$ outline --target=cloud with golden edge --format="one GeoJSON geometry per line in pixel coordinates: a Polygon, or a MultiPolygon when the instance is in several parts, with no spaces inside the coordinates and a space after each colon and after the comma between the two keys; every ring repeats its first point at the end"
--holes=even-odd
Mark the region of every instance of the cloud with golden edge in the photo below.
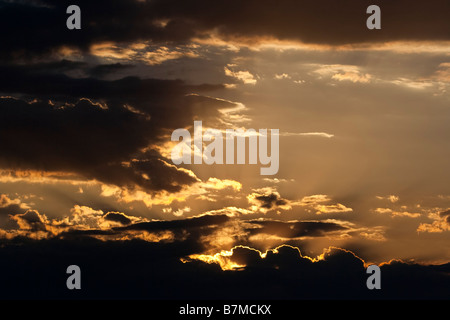
{"type": "Polygon", "coordinates": [[[417,218],[421,216],[421,213],[416,213],[405,211],[399,211],[388,208],[377,208],[374,210],[376,213],[385,214],[390,214],[392,218],[393,217],[402,217],[417,218]]]}
{"type": "Polygon", "coordinates": [[[232,77],[244,83],[245,84],[255,85],[257,82],[257,78],[252,74],[249,71],[245,70],[233,71],[232,69],[236,67],[236,65],[232,64],[228,64],[224,69],[226,77],[227,76],[232,77]]]}
{"type": "Polygon", "coordinates": [[[359,259],[366,267],[368,263],[351,251],[342,248],[331,246],[323,250],[322,254],[315,257],[311,257],[304,255],[302,255],[300,249],[297,247],[286,244],[284,244],[274,248],[269,249],[264,252],[248,246],[238,245],[228,250],[223,250],[214,254],[193,254],[180,259],[183,263],[188,263],[195,260],[201,261],[210,264],[218,264],[223,271],[238,270],[246,267],[244,263],[239,263],[233,260],[233,255],[237,249],[244,249],[255,252],[258,254],[261,259],[265,259],[269,253],[278,254],[281,248],[286,247],[296,250],[298,253],[298,257],[307,259],[314,263],[320,261],[326,260],[326,258],[332,254],[333,250],[340,250],[352,254],[357,259],[359,259]]]}
{"type": "Polygon", "coordinates": [[[364,73],[359,66],[352,65],[348,65],[334,64],[330,65],[326,64],[321,65],[315,64],[309,64],[316,69],[310,73],[316,75],[320,78],[330,78],[334,80],[341,81],[349,81],[355,83],[369,83],[373,78],[372,74],[364,73]]]}
{"type": "Polygon", "coordinates": [[[70,210],[70,214],[60,219],[51,219],[36,210],[28,210],[24,213],[12,215],[9,215],[10,219],[17,224],[17,229],[3,230],[0,233],[1,238],[11,239],[17,236],[23,236],[35,239],[43,239],[55,237],[64,237],[69,234],[75,232],[86,232],[93,231],[92,236],[100,240],[114,240],[140,238],[145,239],[148,241],[166,240],[174,237],[167,233],[146,233],[145,235],[133,230],[129,232],[113,232],[114,228],[121,227],[132,224],[150,221],[142,217],[130,216],[120,212],[107,212],[105,213],[101,210],[96,210],[87,206],[76,205],[70,210]]]}
{"type": "Polygon", "coordinates": [[[428,223],[422,223],[418,226],[417,231],[418,233],[422,232],[435,233],[441,233],[446,231],[450,231],[450,208],[448,208],[444,211],[438,212],[432,212],[428,214],[428,218],[429,218],[435,221],[428,223]]]}
{"type": "Polygon", "coordinates": [[[303,197],[300,201],[291,202],[291,205],[296,205],[306,207],[308,211],[314,210],[317,215],[323,214],[334,213],[348,213],[353,211],[353,209],[344,205],[340,203],[329,204],[332,200],[328,195],[319,194],[313,195],[303,197]]]}
{"type": "MultiPolygon", "coordinates": [[[[179,192],[171,192],[163,191],[156,194],[151,194],[139,189],[131,189],[123,188],[113,185],[102,184],[101,196],[108,197],[114,197],[118,202],[130,203],[135,201],[139,201],[143,203],[149,208],[155,205],[165,205],[167,206],[175,202],[183,203],[192,198],[215,202],[220,195],[221,190],[230,190],[233,192],[237,192],[241,190],[242,184],[237,181],[229,179],[220,179],[212,177],[205,181],[196,178],[198,181],[189,186],[184,186],[179,192]]],[[[180,167],[179,170],[185,170],[193,173],[189,170],[180,167]]]]}

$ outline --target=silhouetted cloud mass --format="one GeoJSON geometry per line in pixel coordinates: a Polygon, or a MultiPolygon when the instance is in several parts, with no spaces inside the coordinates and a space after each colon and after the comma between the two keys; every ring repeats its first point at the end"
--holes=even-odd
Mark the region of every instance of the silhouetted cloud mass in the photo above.
{"type": "Polygon", "coordinates": [[[139,187],[148,191],[168,190],[172,192],[180,190],[182,186],[194,183],[196,179],[188,174],[168,164],[168,160],[163,157],[154,149],[141,150],[160,141],[162,137],[177,128],[191,124],[195,115],[201,114],[212,117],[218,115],[218,108],[232,107],[233,104],[211,98],[188,94],[217,88],[221,86],[189,86],[180,81],[132,78],[126,78],[115,81],[108,81],[91,78],[76,79],[65,75],[30,71],[20,67],[5,67],[0,86],[5,93],[22,95],[24,98],[0,97],[0,134],[9,138],[0,140],[0,164],[3,168],[14,169],[30,169],[50,171],[64,170],[75,173],[90,179],[95,179],[120,186],[139,187]],[[146,179],[143,174],[152,178],[146,179]],[[31,101],[26,100],[27,95],[31,101]]]}
{"type": "Polygon", "coordinates": [[[366,286],[367,275],[362,261],[351,253],[338,249],[330,250],[322,261],[314,262],[300,256],[298,251],[289,247],[281,247],[277,253],[269,253],[266,258],[261,258],[255,251],[243,248],[235,251],[232,257],[235,261],[248,263],[247,267],[239,271],[222,271],[217,265],[198,262],[182,263],[179,258],[199,251],[199,247],[189,242],[153,243],[137,240],[122,242],[105,242],[83,237],[74,241],[62,240],[13,240],[0,248],[0,256],[4,262],[0,267],[0,278],[2,282],[1,299],[26,298],[102,298],[207,299],[211,297],[226,299],[296,299],[300,298],[319,299],[373,299],[447,298],[450,292],[449,265],[431,266],[393,262],[382,266],[382,290],[369,290],[366,286]],[[67,290],[65,283],[67,277],[66,270],[75,260],[82,270],[82,290],[67,290]],[[46,282],[46,291],[39,290],[41,282],[46,282]]]}

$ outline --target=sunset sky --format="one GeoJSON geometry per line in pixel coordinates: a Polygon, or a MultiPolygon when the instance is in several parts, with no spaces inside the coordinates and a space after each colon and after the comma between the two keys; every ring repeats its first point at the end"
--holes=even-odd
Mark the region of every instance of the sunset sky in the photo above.
{"type": "MultiPolygon", "coordinates": [[[[248,280],[256,276],[249,271],[252,264],[273,271],[291,254],[294,266],[301,259],[334,263],[333,255],[347,255],[340,263],[374,264],[404,268],[423,268],[423,275],[446,278],[429,286],[441,291],[450,280],[436,266],[450,263],[450,3],[446,0],[426,1],[305,1],[161,0],[73,1],[30,0],[26,1],[0,1],[0,200],[0,254],[7,263],[0,270],[18,280],[34,262],[43,271],[52,259],[93,266],[98,260],[147,252],[145,266],[163,271],[168,260],[179,277],[192,272],[222,279],[225,272],[249,272],[248,280]],[[186,127],[193,135],[193,121],[202,121],[204,129],[279,129],[279,169],[276,175],[260,175],[261,164],[208,164],[174,165],[171,158],[173,130],[186,127]],[[66,7],[73,3],[81,8],[81,30],[66,29],[66,7]],[[381,9],[381,30],[366,29],[366,7],[376,3],[381,9]],[[49,262],[35,252],[48,252],[49,262]],[[73,253],[79,244],[87,253],[73,253]]],[[[43,288],[23,296],[51,295],[60,290],[55,283],[48,292],[43,288]]],[[[128,291],[140,286],[123,280],[128,291]]],[[[234,298],[224,290],[221,297],[234,298]]],[[[162,287],[153,277],[152,285],[162,287]]],[[[133,259],[126,267],[134,269],[133,259]]],[[[139,283],[139,272],[132,279],[139,283]]],[[[159,292],[166,299],[173,295],[159,292]]]]}

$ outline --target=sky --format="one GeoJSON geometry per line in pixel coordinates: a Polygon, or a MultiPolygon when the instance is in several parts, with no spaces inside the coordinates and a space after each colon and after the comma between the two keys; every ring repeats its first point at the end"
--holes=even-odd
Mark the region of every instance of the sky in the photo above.
{"type": "Polygon", "coordinates": [[[76,2],[81,11],[81,30],[66,28],[68,2],[46,0],[0,1],[0,75],[0,254],[7,263],[1,267],[2,297],[175,298],[317,298],[354,297],[382,298],[429,297],[448,298],[450,258],[450,197],[448,161],[450,157],[450,3],[444,0],[420,1],[279,1],[129,0],[76,2]],[[203,129],[279,130],[279,167],[274,175],[261,175],[262,164],[175,164],[170,153],[178,143],[170,138],[175,129],[187,129],[194,138],[194,121],[202,121],[203,129]],[[365,269],[370,263],[379,265],[387,280],[381,293],[367,291],[365,269]],[[66,264],[80,264],[85,291],[69,292],[64,286],[66,264]],[[373,3],[381,7],[381,30],[368,30],[366,8],[373,3]],[[208,294],[204,293],[214,281],[220,285],[208,294]],[[166,289],[172,283],[185,284],[176,290],[166,289]],[[407,275],[415,275],[416,287],[407,275]]]}

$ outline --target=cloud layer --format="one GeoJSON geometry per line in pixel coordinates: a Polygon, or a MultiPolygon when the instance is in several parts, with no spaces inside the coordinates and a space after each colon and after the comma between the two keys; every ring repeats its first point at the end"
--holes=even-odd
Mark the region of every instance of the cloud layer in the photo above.
{"type": "Polygon", "coordinates": [[[68,16],[65,12],[70,2],[45,0],[38,2],[1,2],[0,26],[4,30],[15,30],[5,34],[1,51],[3,58],[29,57],[30,54],[48,54],[64,47],[70,47],[88,51],[93,44],[104,42],[115,42],[150,41],[162,43],[168,41],[182,43],[197,38],[206,38],[209,34],[214,33],[225,39],[241,38],[245,39],[270,37],[283,40],[295,40],[304,42],[336,45],[358,43],[406,40],[449,40],[449,27],[447,22],[448,2],[444,0],[433,0],[425,5],[417,2],[405,1],[376,1],[382,11],[382,30],[372,30],[366,29],[367,7],[373,3],[369,1],[344,0],[334,4],[327,1],[298,1],[282,0],[274,7],[272,1],[248,1],[244,4],[239,1],[217,1],[213,3],[202,0],[181,1],[177,0],[140,1],[116,0],[112,6],[110,1],[77,1],[82,11],[82,29],[72,32],[65,27],[65,21],[68,16]],[[24,18],[16,19],[17,15],[24,18]]]}
{"type": "Polygon", "coordinates": [[[199,250],[195,246],[186,242],[160,243],[150,243],[138,240],[123,243],[81,238],[76,241],[50,240],[28,241],[26,246],[18,246],[13,242],[1,247],[0,256],[4,262],[0,266],[2,286],[0,296],[7,299],[20,298],[38,299],[59,298],[83,298],[106,299],[110,298],[159,299],[205,299],[213,297],[221,299],[376,299],[447,298],[449,293],[449,265],[425,266],[394,261],[381,266],[382,280],[382,290],[368,290],[366,286],[367,276],[363,261],[352,253],[338,248],[326,250],[322,258],[315,262],[301,255],[297,249],[285,246],[269,252],[263,259],[257,251],[243,247],[234,249],[230,259],[247,267],[239,271],[222,271],[218,265],[195,261],[184,263],[179,259],[199,250]],[[66,267],[75,263],[81,268],[82,290],[67,290],[65,283],[67,278],[66,267]]]}

